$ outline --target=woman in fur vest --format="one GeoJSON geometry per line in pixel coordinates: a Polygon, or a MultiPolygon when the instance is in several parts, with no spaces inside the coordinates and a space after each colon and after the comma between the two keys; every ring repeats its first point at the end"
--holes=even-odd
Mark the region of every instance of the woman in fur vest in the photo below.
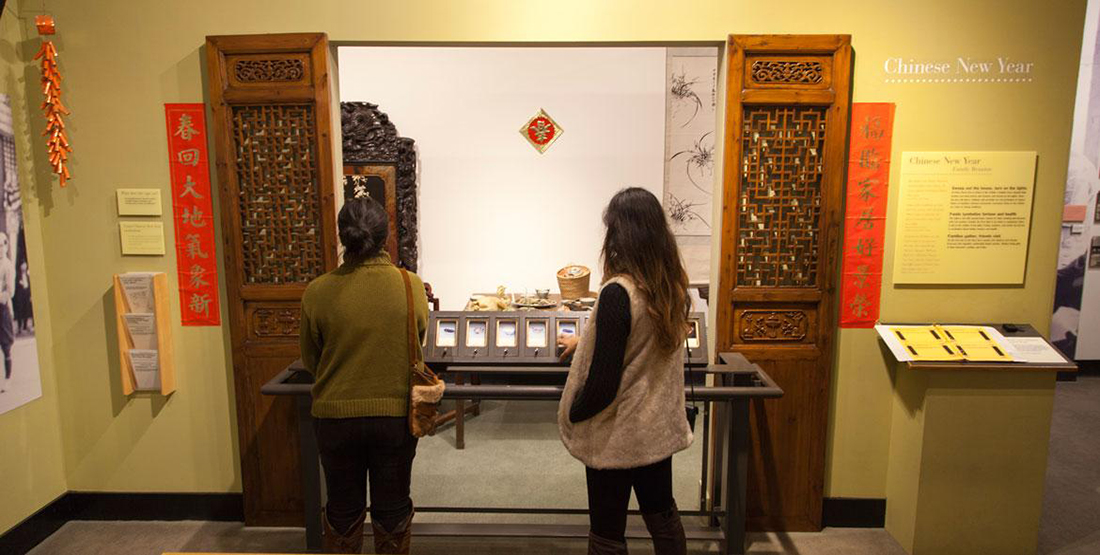
{"type": "Polygon", "coordinates": [[[657,555],[685,554],[686,546],[684,531],[672,493],[672,455],[688,447],[693,439],[685,414],[683,355],[690,301],[687,291],[688,281],[674,237],[657,197],[642,188],[626,188],[615,195],[604,212],[604,222],[607,228],[602,250],[604,282],[595,311],[580,338],[559,337],[566,350],[562,358],[574,355],[558,413],[560,435],[569,453],[585,464],[590,517],[589,554],[626,554],[625,529],[631,489],[635,492],[646,526],[652,536],[657,555]]]}

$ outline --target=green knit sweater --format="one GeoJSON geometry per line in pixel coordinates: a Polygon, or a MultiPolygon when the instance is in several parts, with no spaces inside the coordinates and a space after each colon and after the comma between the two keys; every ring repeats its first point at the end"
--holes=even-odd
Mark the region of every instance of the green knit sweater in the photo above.
{"type": "MultiPolygon", "coordinates": [[[[311,281],[303,295],[300,338],[301,354],[305,368],[314,375],[312,414],[318,418],[345,418],[371,416],[407,416],[409,369],[406,295],[401,275],[384,251],[377,256],[357,264],[346,264],[311,281]]],[[[410,273],[417,328],[422,342],[427,327],[428,309],[423,283],[417,275],[410,273]]]]}

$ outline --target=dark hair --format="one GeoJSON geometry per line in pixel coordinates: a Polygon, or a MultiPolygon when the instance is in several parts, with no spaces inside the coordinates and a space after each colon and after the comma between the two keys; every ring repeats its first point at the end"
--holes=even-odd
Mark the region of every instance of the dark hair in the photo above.
{"type": "Polygon", "coordinates": [[[670,354],[682,347],[687,331],[687,320],[691,304],[687,293],[688,279],[681,260],[678,248],[659,201],[652,193],[642,188],[633,187],[621,190],[612,198],[604,212],[603,219],[607,228],[602,250],[604,281],[620,275],[630,277],[647,302],[647,311],[657,331],[656,343],[663,352],[670,354]]]}
{"type": "Polygon", "coordinates": [[[345,259],[356,261],[375,256],[380,252],[386,241],[388,230],[388,216],[381,204],[369,197],[361,197],[347,200],[338,214],[339,239],[345,250],[345,259]]]}

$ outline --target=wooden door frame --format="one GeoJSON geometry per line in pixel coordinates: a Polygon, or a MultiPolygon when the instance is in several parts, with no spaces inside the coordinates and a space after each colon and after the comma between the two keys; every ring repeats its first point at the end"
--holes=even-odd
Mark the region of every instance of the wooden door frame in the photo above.
{"type": "MultiPolygon", "coordinates": [[[[829,399],[829,383],[832,370],[839,266],[848,136],[852,54],[849,35],[730,35],[727,47],[727,90],[721,243],[716,340],[716,352],[741,352],[751,361],[765,356],[775,360],[816,360],[821,387],[811,392],[810,404],[821,408],[810,423],[813,433],[803,453],[784,453],[789,457],[807,457],[806,468],[812,485],[807,506],[796,509],[797,517],[786,515],[749,515],[749,525],[755,529],[820,530],[823,495],[829,399]],[[751,105],[827,105],[821,200],[818,257],[825,262],[817,267],[816,287],[737,287],[738,242],[739,232],[737,213],[741,192],[743,107],[751,105]],[[765,341],[755,345],[738,339],[737,303],[775,304],[778,313],[783,305],[791,307],[816,306],[813,340],[765,341]],[[821,82],[771,82],[765,73],[754,75],[746,59],[764,57],[782,64],[812,58],[821,60],[827,68],[821,82]]],[[[754,402],[753,421],[758,421],[768,402],[777,405],[800,402],[796,397],[754,402]]],[[[750,493],[769,470],[750,466],[750,493]]],[[[754,435],[762,430],[754,422],[754,435]]],[[[760,452],[759,438],[754,450],[760,452]]]]}

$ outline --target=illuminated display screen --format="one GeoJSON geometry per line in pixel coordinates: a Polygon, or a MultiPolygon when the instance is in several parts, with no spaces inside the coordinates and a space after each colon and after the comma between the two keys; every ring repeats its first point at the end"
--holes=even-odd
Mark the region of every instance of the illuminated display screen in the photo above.
{"type": "Polygon", "coordinates": [[[544,320],[530,320],[527,322],[526,341],[528,347],[546,347],[547,343],[547,322],[544,320]]]}
{"type": "Polygon", "coordinates": [[[497,328],[496,347],[515,347],[517,344],[517,323],[514,321],[497,321],[497,328]]]}
{"type": "Polygon", "coordinates": [[[484,321],[469,320],[467,323],[466,346],[471,347],[483,347],[487,346],[487,329],[488,323],[484,321]]]}
{"type": "Polygon", "coordinates": [[[577,321],[558,321],[558,335],[575,336],[577,331],[577,321]]]}
{"type": "Polygon", "coordinates": [[[453,320],[441,320],[437,322],[436,345],[442,347],[455,347],[457,340],[457,321],[453,320]]]}

